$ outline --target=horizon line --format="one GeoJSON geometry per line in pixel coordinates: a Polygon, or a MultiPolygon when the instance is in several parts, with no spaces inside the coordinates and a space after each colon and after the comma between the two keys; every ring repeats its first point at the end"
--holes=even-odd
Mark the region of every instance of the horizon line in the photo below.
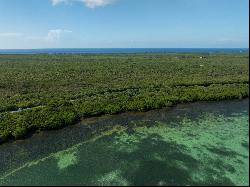
{"type": "Polygon", "coordinates": [[[81,48],[82,47],[77,48],[73,47],[74,48],[68,47],[63,47],[61,48],[0,48],[0,50],[39,50],[56,49],[249,49],[249,47],[116,47],[95,47],[89,48],[85,47],[81,48]]]}

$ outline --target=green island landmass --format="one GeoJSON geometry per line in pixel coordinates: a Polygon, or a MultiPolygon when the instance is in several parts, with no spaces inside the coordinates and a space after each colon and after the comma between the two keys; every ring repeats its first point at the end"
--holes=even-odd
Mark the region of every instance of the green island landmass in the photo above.
{"type": "Polygon", "coordinates": [[[207,101],[231,99],[241,99],[249,96],[249,52],[237,53],[149,53],[127,54],[61,54],[21,55],[0,55],[0,143],[13,139],[25,138],[31,131],[56,129],[73,124],[83,118],[105,114],[113,114],[128,111],[142,111],[171,106],[180,103],[199,101],[207,101]]]}

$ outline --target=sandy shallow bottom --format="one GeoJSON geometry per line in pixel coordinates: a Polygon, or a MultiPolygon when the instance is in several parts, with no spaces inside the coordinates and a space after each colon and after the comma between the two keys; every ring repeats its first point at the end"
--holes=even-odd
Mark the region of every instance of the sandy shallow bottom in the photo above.
{"type": "Polygon", "coordinates": [[[133,113],[95,118],[81,122],[80,124],[57,131],[47,132],[35,135],[27,140],[6,144],[0,146],[0,185],[249,185],[249,163],[249,112],[248,105],[250,100],[246,99],[241,101],[203,102],[181,105],[171,109],[156,110],[144,113],[133,113]],[[90,135],[94,127],[99,125],[111,127],[94,135],[90,135]]]}

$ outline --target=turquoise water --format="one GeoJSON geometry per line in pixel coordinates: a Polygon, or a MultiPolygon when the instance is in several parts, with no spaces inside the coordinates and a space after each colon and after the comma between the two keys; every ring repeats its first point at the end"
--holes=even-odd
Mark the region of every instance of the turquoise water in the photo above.
{"type": "Polygon", "coordinates": [[[240,101],[204,102],[182,105],[169,109],[156,110],[143,113],[130,113],[113,116],[107,116],[86,120],[74,126],[57,131],[46,132],[35,135],[27,140],[6,144],[0,146],[0,185],[249,185],[249,163],[249,111],[248,107],[249,99],[240,101]],[[96,127],[104,129],[92,135],[92,131],[97,131],[96,127]]]}

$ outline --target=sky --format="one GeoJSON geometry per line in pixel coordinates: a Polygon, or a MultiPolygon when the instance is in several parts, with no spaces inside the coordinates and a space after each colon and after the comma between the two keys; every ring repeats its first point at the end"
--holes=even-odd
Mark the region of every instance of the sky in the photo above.
{"type": "Polygon", "coordinates": [[[22,49],[45,48],[249,48],[249,0],[0,0],[0,49],[22,49]]]}

